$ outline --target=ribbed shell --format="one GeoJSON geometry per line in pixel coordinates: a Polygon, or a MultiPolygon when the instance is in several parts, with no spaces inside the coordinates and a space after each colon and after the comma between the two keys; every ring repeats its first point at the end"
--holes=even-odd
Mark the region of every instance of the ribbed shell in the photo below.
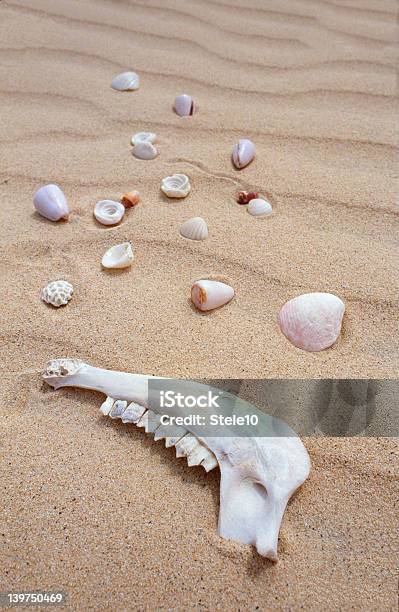
{"type": "Polygon", "coordinates": [[[195,217],[186,221],[180,228],[180,234],[184,237],[188,239],[195,240],[199,241],[204,240],[208,237],[208,228],[206,222],[200,217],[195,217]]]}

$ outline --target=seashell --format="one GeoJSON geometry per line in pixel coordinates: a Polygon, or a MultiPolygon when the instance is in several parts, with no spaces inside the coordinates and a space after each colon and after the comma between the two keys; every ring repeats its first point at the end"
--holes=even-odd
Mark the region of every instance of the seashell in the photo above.
{"type": "Polygon", "coordinates": [[[234,296],[234,289],[228,285],[219,281],[209,280],[199,280],[194,283],[191,288],[191,300],[199,311],[207,311],[215,309],[228,303],[234,296]]]}
{"type": "Polygon", "coordinates": [[[47,286],[42,289],[41,294],[41,299],[47,303],[57,308],[68,303],[72,296],[73,292],[73,288],[71,284],[63,280],[51,281],[47,286]]]}
{"type": "Polygon", "coordinates": [[[120,222],[123,217],[125,213],[125,207],[121,203],[110,200],[103,200],[96,203],[94,210],[94,215],[97,220],[101,223],[105,225],[114,225],[120,222]]]}
{"type": "Polygon", "coordinates": [[[251,201],[251,200],[256,199],[259,197],[259,192],[253,192],[241,191],[237,193],[237,202],[242,205],[247,204],[251,201]]]}
{"type": "Polygon", "coordinates": [[[233,146],[232,159],[234,166],[239,169],[243,168],[249,164],[253,160],[255,156],[255,146],[251,140],[245,139],[241,139],[233,146]]]}
{"type": "Polygon", "coordinates": [[[344,303],[335,295],[328,293],[307,293],[290,300],[282,307],[278,316],[278,321],[281,331],[294,346],[307,351],[316,352],[327,348],[334,344],[340,333],[345,307],[344,303]]]}
{"type": "Polygon", "coordinates": [[[64,194],[58,186],[54,184],[48,184],[38,189],[34,195],[33,202],[36,209],[42,216],[52,221],[57,221],[61,219],[68,219],[69,213],[69,208],[64,194]]]}
{"type": "Polygon", "coordinates": [[[310,461],[305,447],[294,431],[281,420],[257,410],[255,406],[233,394],[227,393],[209,385],[187,380],[171,381],[181,397],[223,397],[219,405],[201,405],[201,413],[207,422],[215,413],[226,422],[228,418],[243,414],[256,415],[258,424],[252,434],[244,435],[241,427],[223,425],[223,431],[212,429],[190,421],[186,428],[173,424],[161,424],[161,416],[191,416],[193,408],[163,406],[155,390],[163,388],[155,385],[161,381],[154,377],[107,370],[89,365],[78,360],[65,358],[49,361],[42,378],[53,388],[78,387],[100,391],[107,397],[99,410],[112,419],[120,418],[123,423],[131,423],[154,435],[154,440],[164,440],[167,447],[176,446],[176,457],[186,457],[189,466],[200,465],[208,471],[216,467],[220,467],[220,502],[218,532],[221,537],[254,546],[259,554],[272,560],[277,561],[278,535],[288,500],[309,475],[310,461]]]}
{"type": "Polygon", "coordinates": [[[162,180],[161,190],[170,198],[183,198],[187,196],[191,189],[189,179],[186,175],[182,174],[174,174],[174,175],[166,177],[162,180]]]}
{"type": "Polygon", "coordinates": [[[112,80],[111,85],[112,88],[118,91],[126,91],[135,90],[139,89],[140,84],[140,80],[138,75],[134,72],[125,72],[115,76],[112,80]]]}
{"type": "Polygon", "coordinates": [[[195,217],[186,221],[180,228],[180,234],[184,237],[188,239],[195,240],[205,240],[208,236],[208,228],[206,222],[200,217],[195,217]]]}
{"type": "Polygon", "coordinates": [[[125,208],[125,209],[133,207],[137,205],[140,199],[140,195],[138,191],[131,191],[122,196],[121,201],[121,202],[125,208]]]}
{"type": "Polygon", "coordinates": [[[269,202],[261,198],[255,198],[250,201],[247,209],[248,213],[254,216],[264,216],[272,214],[272,207],[269,202]]]}
{"type": "Polygon", "coordinates": [[[181,94],[175,98],[174,107],[175,112],[180,116],[191,116],[194,114],[195,108],[194,102],[190,95],[185,94],[181,94]]]}
{"type": "Polygon", "coordinates": [[[155,158],[158,154],[156,147],[150,142],[144,141],[145,142],[140,142],[133,147],[132,152],[135,157],[144,160],[151,160],[155,158]]]}
{"type": "Polygon", "coordinates": [[[102,259],[102,266],[106,268],[113,268],[117,269],[124,268],[130,266],[134,258],[132,247],[130,242],[124,242],[126,243],[119,244],[112,247],[106,251],[102,259]]]}
{"type": "Polygon", "coordinates": [[[144,142],[153,143],[156,141],[157,137],[158,136],[154,133],[148,132],[141,132],[134,134],[131,139],[131,143],[134,147],[136,145],[144,142]]]}

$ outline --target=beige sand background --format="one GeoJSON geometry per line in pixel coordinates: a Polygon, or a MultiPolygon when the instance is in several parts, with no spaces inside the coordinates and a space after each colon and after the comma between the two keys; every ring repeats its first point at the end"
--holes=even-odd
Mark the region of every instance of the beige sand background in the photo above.
{"type": "Polygon", "coordinates": [[[0,2],[0,219],[2,411],[2,499],[7,513],[2,535],[1,588],[62,588],[70,593],[69,609],[304,609],[396,609],[394,485],[396,444],[390,439],[307,440],[313,464],[312,476],[288,507],[281,534],[279,562],[276,566],[256,556],[250,548],[219,540],[216,534],[218,475],[190,469],[140,432],[99,417],[100,396],[74,390],[55,393],[41,383],[40,370],[51,356],[76,356],[107,368],[184,377],[393,377],[398,372],[396,227],[397,185],[395,49],[397,4],[392,0],[190,0],[86,0],[4,0],[0,2]],[[296,294],[316,290],[332,291],[347,305],[342,334],[335,347],[316,355],[292,347],[278,331],[276,316],[281,305],[296,294]],[[188,299],[191,279],[210,274],[223,275],[236,289],[236,299],[224,309],[204,316],[193,310],[188,299]],[[39,185],[58,182],[67,196],[72,211],[69,223],[52,224],[34,213],[31,197],[39,185]],[[96,224],[91,213],[97,199],[116,198],[133,187],[140,190],[143,202],[115,229],[96,224]],[[113,273],[102,272],[99,260],[107,247],[131,239],[137,256],[131,270],[113,273]],[[251,218],[234,200],[236,189],[257,188],[273,202],[274,216],[263,220],[251,218]],[[75,297],[65,309],[53,310],[37,297],[43,284],[64,277],[75,285],[75,297]],[[193,185],[191,195],[183,202],[170,202],[159,193],[161,177],[174,172],[187,172],[193,185]],[[160,157],[148,163],[131,156],[130,135],[145,129],[158,133],[160,157]],[[257,144],[257,159],[241,173],[232,168],[229,155],[235,140],[247,136],[257,144]],[[210,239],[197,245],[179,237],[178,226],[192,215],[203,215],[210,228],[210,239]],[[122,94],[110,90],[112,76],[130,67],[141,75],[140,91],[122,94]],[[181,119],[171,111],[174,96],[184,91],[193,95],[200,109],[191,119],[181,119]]]}

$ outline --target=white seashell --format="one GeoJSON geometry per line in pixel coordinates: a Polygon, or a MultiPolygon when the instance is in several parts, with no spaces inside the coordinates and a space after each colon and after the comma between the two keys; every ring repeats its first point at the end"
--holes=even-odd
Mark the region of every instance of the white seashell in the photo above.
{"type": "Polygon", "coordinates": [[[130,242],[126,242],[121,244],[116,245],[107,250],[102,259],[102,266],[106,268],[113,268],[117,269],[124,268],[130,266],[134,258],[132,247],[130,242]]]}
{"type": "Polygon", "coordinates": [[[69,208],[64,194],[58,186],[54,184],[48,184],[37,190],[33,198],[33,202],[36,209],[42,216],[52,221],[57,221],[61,219],[68,219],[69,213],[69,208]]]}
{"type": "Polygon", "coordinates": [[[232,158],[234,165],[239,169],[243,168],[251,162],[255,156],[255,146],[251,140],[245,139],[241,139],[233,146],[232,158]]]}
{"type": "Polygon", "coordinates": [[[151,160],[155,158],[158,154],[156,147],[152,143],[147,141],[142,141],[144,142],[140,142],[133,147],[132,152],[135,157],[144,160],[151,160]]]}
{"type": "Polygon", "coordinates": [[[180,234],[184,237],[188,239],[195,240],[205,240],[208,236],[208,228],[206,222],[200,217],[195,217],[186,221],[180,228],[180,234]]]}
{"type": "Polygon", "coordinates": [[[272,214],[272,207],[269,202],[261,198],[257,198],[250,201],[247,209],[249,214],[256,216],[264,216],[272,214]]]}
{"type": "Polygon", "coordinates": [[[71,284],[63,280],[51,281],[47,286],[42,289],[41,294],[41,299],[47,303],[57,308],[68,303],[72,296],[73,292],[73,288],[71,284]]]}
{"type": "Polygon", "coordinates": [[[329,347],[334,344],[340,333],[345,306],[341,299],[330,293],[307,293],[299,296],[289,301],[282,307],[278,316],[278,322],[282,332],[292,344],[301,349],[312,352],[320,351],[329,347]]]}
{"type": "Polygon", "coordinates": [[[125,207],[120,202],[116,202],[111,200],[103,200],[96,203],[94,210],[94,215],[97,220],[101,223],[105,225],[114,225],[120,222],[123,217],[125,213],[125,207]]]}
{"type": "Polygon", "coordinates": [[[134,72],[125,72],[115,76],[112,80],[111,87],[116,90],[121,91],[135,90],[139,89],[140,84],[140,80],[138,75],[134,72]]]}
{"type": "Polygon", "coordinates": [[[131,139],[131,143],[134,147],[136,145],[144,142],[153,143],[156,141],[157,137],[158,136],[154,133],[148,132],[141,132],[134,134],[131,139]]]}
{"type": "Polygon", "coordinates": [[[209,280],[199,280],[194,283],[191,288],[191,300],[198,309],[202,311],[207,311],[215,309],[228,303],[234,296],[234,289],[228,285],[219,281],[209,280]]]}
{"type": "Polygon", "coordinates": [[[226,419],[239,414],[257,414],[258,425],[253,435],[244,435],[241,427],[224,425],[224,433],[218,435],[196,423],[188,424],[187,429],[174,425],[161,424],[161,416],[191,416],[192,409],[162,406],[160,401],[151,401],[151,388],[155,377],[106,370],[72,359],[60,359],[49,362],[43,376],[44,380],[55,389],[74,386],[100,391],[108,396],[101,408],[102,412],[128,423],[133,423],[154,434],[155,439],[165,439],[166,446],[176,446],[176,457],[186,457],[189,465],[202,465],[207,471],[219,465],[220,471],[220,505],[218,527],[219,535],[224,538],[255,546],[259,554],[272,560],[277,560],[278,536],[283,516],[288,500],[309,475],[310,461],[306,449],[293,430],[280,420],[257,410],[255,406],[232,394],[227,395],[219,389],[192,381],[177,381],[184,397],[215,395],[224,397],[217,408],[213,405],[201,406],[201,413],[206,421],[216,414],[226,419]],[[145,410],[149,404],[153,410],[145,410]],[[115,394],[119,399],[111,399],[115,394]]]}
{"type": "Polygon", "coordinates": [[[180,116],[190,116],[194,114],[195,108],[193,99],[188,94],[183,94],[175,97],[174,108],[176,113],[180,116]]]}
{"type": "Polygon", "coordinates": [[[170,198],[183,198],[187,196],[191,189],[189,179],[186,175],[182,174],[174,174],[174,175],[166,177],[162,180],[161,190],[170,198]]]}

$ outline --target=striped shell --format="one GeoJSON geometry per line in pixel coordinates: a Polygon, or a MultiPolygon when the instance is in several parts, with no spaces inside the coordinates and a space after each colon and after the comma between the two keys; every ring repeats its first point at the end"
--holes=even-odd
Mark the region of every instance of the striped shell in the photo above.
{"type": "Polygon", "coordinates": [[[184,237],[188,239],[200,241],[201,240],[205,240],[208,236],[208,228],[206,222],[200,217],[195,217],[186,221],[180,228],[180,234],[184,237]]]}

